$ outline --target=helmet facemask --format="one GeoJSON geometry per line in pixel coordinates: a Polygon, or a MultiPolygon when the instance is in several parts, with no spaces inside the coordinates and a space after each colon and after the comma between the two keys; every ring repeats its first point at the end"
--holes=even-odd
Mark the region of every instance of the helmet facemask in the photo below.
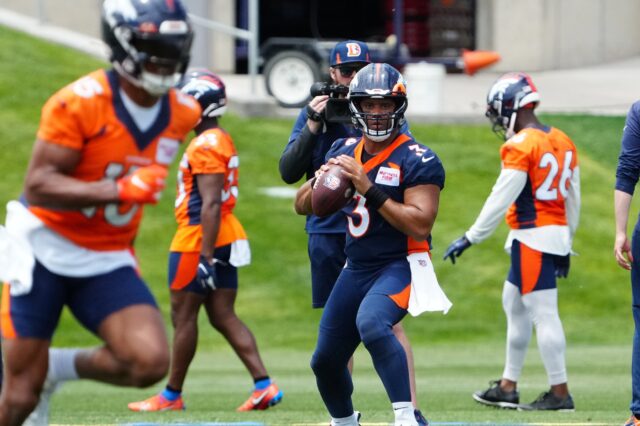
{"type": "Polygon", "coordinates": [[[540,96],[528,75],[523,73],[507,73],[497,80],[491,88],[487,97],[487,110],[485,114],[492,124],[492,129],[502,140],[508,140],[516,134],[515,127],[519,110],[525,108],[536,108],[540,100],[540,96]]]}
{"type": "Polygon", "coordinates": [[[517,110],[507,109],[502,107],[502,102],[498,101],[495,101],[493,106],[488,106],[485,115],[488,118],[492,125],[492,131],[502,140],[508,140],[516,134],[515,129],[515,125],[517,117],[517,110]]]}
{"type": "Polygon", "coordinates": [[[134,85],[143,89],[155,96],[162,96],[178,83],[186,70],[190,58],[189,53],[193,37],[193,33],[188,21],[174,16],[159,23],[147,22],[135,26],[127,22],[120,21],[121,16],[117,14],[110,14],[103,17],[103,37],[111,49],[111,62],[118,73],[134,85]]]}
{"type": "Polygon", "coordinates": [[[360,97],[352,97],[351,101],[349,104],[352,115],[352,121],[355,127],[361,129],[372,142],[382,142],[388,139],[389,135],[391,134],[405,122],[404,116],[407,106],[406,98],[395,98],[391,96],[380,96],[360,97]],[[366,99],[390,99],[394,101],[395,105],[393,112],[389,113],[367,113],[362,111],[361,102],[366,99]]]}

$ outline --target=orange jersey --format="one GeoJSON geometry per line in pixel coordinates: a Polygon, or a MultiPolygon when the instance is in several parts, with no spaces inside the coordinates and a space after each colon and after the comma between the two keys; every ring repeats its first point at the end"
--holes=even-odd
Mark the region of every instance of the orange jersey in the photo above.
{"type": "MultiPolygon", "coordinates": [[[[169,165],[178,151],[179,145],[188,133],[198,122],[201,110],[196,100],[173,89],[159,100],[161,104],[157,118],[147,131],[141,132],[123,103],[117,73],[113,71],[98,70],[74,82],[53,95],[43,107],[37,138],[46,142],[81,151],[81,160],[71,173],[71,177],[88,182],[109,179],[115,180],[140,167],[156,163],[165,166],[169,165]]],[[[80,246],[97,251],[125,249],[131,247],[136,236],[142,214],[142,206],[135,204],[113,203],[79,210],[62,210],[31,206],[30,210],[50,228],[80,246]]]]}
{"type": "Polygon", "coordinates": [[[506,216],[507,223],[513,229],[523,229],[551,225],[567,225],[565,202],[572,174],[578,163],[576,147],[566,134],[556,128],[551,128],[547,131],[539,129],[528,128],[521,131],[505,143],[501,148],[502,168],[525,171],[528,175],[526,186],[509,209],[506,216]]]}
{"type": "Polygon", "coordinates": [[[178,227],[170,248],[171,252],[187,252],[200,251],[202,238],[202,231],[200,226],[202,201],[195,176],[199,174],[224,174],[224,185],[222,191],[221,221],[215,246],[218,247],[230,244],[238,239],[246,239],[246,235],[242,226],[232,212],[236,204],[238,193],[238,170],[239,163],[237,153],[230,135],[220,128],[216,128],[207,130],[191,141],[182,158],[178,175],[178,186],[175,207],[175,216],[178,223],[178,227]]]}

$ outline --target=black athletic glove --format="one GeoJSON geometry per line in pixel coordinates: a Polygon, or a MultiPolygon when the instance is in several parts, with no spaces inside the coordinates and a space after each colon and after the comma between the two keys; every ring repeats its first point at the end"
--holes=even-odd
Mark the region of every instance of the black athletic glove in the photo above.
{"type": "Polygon", "coordinates": [[[204,256],[200,256],[197,272],[197,279],[200,284],[204,289],[209,288],[213,290],[217,289],[217,281],[218,281],[215,267],[217,263],[210,264],[204,256]]]}
{"type": "Polygon", "coordinates": [[[568,255],[562,256],[557,255],[554,257],[555,275],[558,278],[567,278],[569,272],[570,266],[570,254],[566,254],[568,255]]]}
{"type": "Polygon", "coordinates": [[[450,244],[447,249],[443,257],[443,261],[449,257],[454,265],[456,261],[456,258],[461,256],[461,255],[467,248],[471,246],[471,242],[463,235],[463,236],[457,239],[450,244]]]}

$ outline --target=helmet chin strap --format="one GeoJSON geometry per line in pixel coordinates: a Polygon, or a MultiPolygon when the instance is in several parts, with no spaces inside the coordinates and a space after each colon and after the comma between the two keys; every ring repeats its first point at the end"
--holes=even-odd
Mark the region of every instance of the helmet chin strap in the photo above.
{"type": "Polygon", "coordinates": [[[509,120],[509,123],[508,128],[505,129],[505,140],[507,140],[514,136],[515,136],[516,133],[514,129],[517,116],[517,112],[515,111],[514,111],[511,116],[509,120]]]}
{"type": "Polygon", "coordinates": [[[368,132],[366,132],[367,136],[367,138],[374,142],[382,142],[389,138],[390,133],[381,135],[372,135],[368,132]]]}
{"type": "Polygon", "coordinates": [[[180,81],[180,74],[176,73],[169,75],[161,75],[155,74],[142,70],[140,78],[142,88],[154,96],[161,96],[165,94],[180,81]]]}
{"type": "Polygon", "coordinates": [[[168,76],[162,76],[147,72],[143,70],[138,78],[135,77],[124,69],[124,67],[117,61],[113,61],[112,64],[114,68],[119,74],[136,87],[143,89],[153,96],[161,96],[165,94],[180,81],[180,74],[176,73],[168,76]]]}

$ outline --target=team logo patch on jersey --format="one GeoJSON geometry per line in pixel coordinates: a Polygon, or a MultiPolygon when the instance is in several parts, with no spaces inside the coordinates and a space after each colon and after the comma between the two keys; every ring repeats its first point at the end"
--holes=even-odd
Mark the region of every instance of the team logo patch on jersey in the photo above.
{"type": "Polygon", "coordinates": [[[171,164],[178,151],[179,145],[179,141],[174,139],[164,138],[160,138],[158,144],[156,154],[156,163],[166,165],[171,164]]]}
{"type": "Polygon", "coordinates": [[[392,168],[384,167],[380,167],[376,176],[375,183],[390,186],[399,186],[400,182],[400,170],[392,168]]]}

